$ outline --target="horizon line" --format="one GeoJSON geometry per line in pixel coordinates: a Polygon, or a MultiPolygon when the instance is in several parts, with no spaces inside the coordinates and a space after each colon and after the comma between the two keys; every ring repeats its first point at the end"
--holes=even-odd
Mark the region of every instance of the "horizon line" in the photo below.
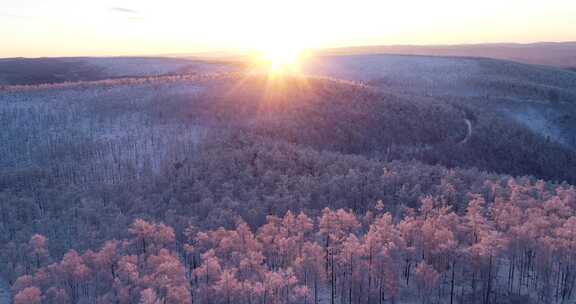
{"type": "MultiPolygon", "coordinates": [[[[197,56],[200,60],[203,56],[208,58],[217,59],[227,57],[238,57],[249,56],[255,51],[243,48],[218,48],[213,50],[196,51],[173,53],[163,53],[159,54],[149,53],[138,54],[106,55],[96,55],[50,56],[28,57],[24,56],[6,57],[0,57],[0,60],[19,59],[30,59],[67,58],[132,58],[137,57],[148,58],[193,57],[197,56]]],[[[480,42],[470,43],[438,44],[367,44],[347,45],[330,47],[310,48],[307,51],[314,52],[333,51],[340,50],[370,48],[375,48],[379,47],[383,48],[406,47],[432,48],[445,47],[495,46],[533,46],[551,44],[549,45],[572,44],[576,44],[576,40],[569,40],[565,41],[545,41],[523,42],[480,42]]]]}

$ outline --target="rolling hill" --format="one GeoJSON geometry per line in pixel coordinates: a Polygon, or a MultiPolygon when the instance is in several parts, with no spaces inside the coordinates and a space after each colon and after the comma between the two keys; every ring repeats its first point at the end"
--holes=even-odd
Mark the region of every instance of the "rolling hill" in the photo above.
{"type": "Polygon", "coordinates": [[[538,43],[495,43],[473,44],[449,45],[429,45],[425,46],[413,45],[368,46],[337,48],[323,51],[324,54],[342,55],[375,54],[394,54],[440,56],[479,57],[501,59],[536,65],[541,65],[554,66],[564,68],[573,68],[576,64],[576,42],[542,42],[538,43]]]}
{"type": "Polygon", "coordinates": [[[0,59],[0,85],[16,85],[58,83],[74,81],[89,81],[118,78],[190,74],[202,74],[208,72],[220,72],[238,70],[238,64],[227,61],[186,59],[180,58],[146,57],[65,57],[63,58],[10,58],[0,59]]]}
{"type": "MultiPolygon", "coordinates": [[[[182,244],[190,241],[189,234],[214,229],[222,234],[246,221],[254,231],[290,210],[316,216],[330,212],[328,208],[343,208],[364,216],[362,229],[370,232],[374,215],[385,211],[399,228],[415,214],[424,222],[437,216],[465,222],[469,211],[485,203],[492,208],[518,208],[526,220],[535,214],[549,214],[556,222],[546,227],[549,235],[563,223],[556,215],[571,216],[576,178],[576,106],[576,72],[491,59],[385,55],[354,55],[314,57],[303,74],[273,77],[216,64],[194,66],[197,72],[182,73],[180,62],[142,64],[142,59],[95,59],[82,61],[101,73],[84,80],[68,73],[76,81],[42,84],[0,86],[0,143],[0,253],[1,273],[19,295],[30,282],[40,286],[53,301],[58,303],[55,285],[81,300],[116,298],[110,289],[134,285],[128,278],[111,285],[100,277],[116,276],[116,268],[97,270],[106,249],[122,251],[122,264],[140,258],[143,265],[155,265],[153,253],[180,252],[169,265],[193,265],[182,244]],[[65,265],[82,260],[93,270],[80,275],[90,292],[80,293],[75,285],[65,284],[56,274],[74,268],[65,265]],[[35,233],[48,236],[50,258],[18,253],[33,249],[35,233]],[[146,239],[128,239],[139,232],[137,224],[164,234],[146,239]],[[376,201],[384,201],[385,206],[374,207],[376,201]],[[178,244],[164,244],[164,237],[178,244]]],[[[458,275],[465,282],[476,279],[469,262],[458,264],[458,275]]],[[[475,289],[459,295],[462,301],[476,296],[475,289]]],[[[544,295],[547,286],[540,286],[538,290],[544,295]]],[[[494,278],[504,286],[504,278],[494,278]]],[[[494,295],[506,294],[498,288],[494,295]]]]}
{"type": "MultiPolygon", "coordinates": [[[[490,59],[483,59],[382,55],[321,56],[308,63],[305,73],[318,76],[288,76],[277,80],[251,74],[223,72],[221,65],[207,68],[213,76],[167,76],[135,78],[31,87],[4,87],[2,112],[9,130],[3,134],[5,142],[24,141],[18,148],[33,150],[42,157],[50,157],[35,145],[44,140],[69,132],[70,136],[88,144],[96,140],[116,138],[120,144],[132,129],[150,128],[150,133],[162,137],[162,130],[173,128],[181,132],[191,125],[214,129],[235,129],[311,147],[390,160],[405,160],[416,159],[432,164],[440,164],[451,167],[475,167],[485,170],[517,175],[531,174],[548,179],[574,182],[576,177],[568,165],[576,162],[574,155],[576,122],[576,74],[563,70],[490,59]]],[[[11,155],[31,161],[30,152],[15,150],[6,154],[2,162],[13,161],[11,155]]],[[[146,135],[132,135],[135,141],[142,140],[146,135]]],[[[17,168],[23,164],[16,161],[12,165],[17,168]]]]}

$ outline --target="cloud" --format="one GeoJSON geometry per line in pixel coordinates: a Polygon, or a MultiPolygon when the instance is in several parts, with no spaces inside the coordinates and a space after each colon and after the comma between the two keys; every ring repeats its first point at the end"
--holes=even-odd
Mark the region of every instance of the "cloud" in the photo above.
{"type": "Polygon", "coordinates": [[[109,10],[116,12],[128,14],[138,14],[141,13],[137,10],[128,8],[120,7],[113,7],[109,10]]]}

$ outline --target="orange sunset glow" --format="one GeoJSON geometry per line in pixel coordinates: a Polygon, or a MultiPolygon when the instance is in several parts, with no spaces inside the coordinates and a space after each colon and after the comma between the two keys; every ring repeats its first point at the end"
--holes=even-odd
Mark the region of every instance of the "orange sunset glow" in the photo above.
{"type": "Polygon", "coordinates": [[[343,0],[294,1],[264,0],[233,1],[229,0],[197,1],[185,1],[169,0],[160,2],[147,0],[89,1],[56,0],[52,1],[24,0],[5,0],[0,3],[0,57],[26,56],[30,57],[53,56],[153,55],[204,52],[208,51],[241,52],[256,52],[288,46],[293,49],[386,44],[439,44],[509,42],[562,41],[576,40],[576,2],[567,0],[539,1],[535,0],[481,1],[440,0],[436,1],[411,0],[407,1],[343,0]]]}
{"type": "Polygon", "coordinates": [[[0,304],[576,304],[576,0],[0,0],[0,304]]]}

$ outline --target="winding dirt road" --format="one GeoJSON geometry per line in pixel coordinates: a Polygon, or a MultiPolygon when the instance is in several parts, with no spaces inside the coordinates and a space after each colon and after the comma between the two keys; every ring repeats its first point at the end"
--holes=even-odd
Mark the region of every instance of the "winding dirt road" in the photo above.
{"type": "Polygon", "coordinates": [[[471,137],[473,132],[472,123],[469,119],[464,119],[465,122],[467,126],[467,133],[465,137],[462,141],[459,142],[460,145],[465,144],[471,137]]]}

